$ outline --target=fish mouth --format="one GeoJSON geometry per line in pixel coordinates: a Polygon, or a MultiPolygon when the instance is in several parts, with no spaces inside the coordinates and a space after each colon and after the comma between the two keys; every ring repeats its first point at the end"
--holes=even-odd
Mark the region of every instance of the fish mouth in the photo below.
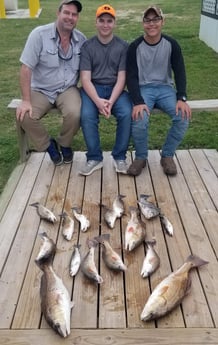
{"type": "Polygon", "coordinates": [[[64,338],[66,338],[70,333],[65,326],[61,326],[58,322],[58,324],[56,324],[54,328],[55,328],[55,330],[58,334],[64,338]]]}
{"type": "Polygon", "coordinates": [[[149,321],[153,319],[154,319],[155,315],[153,313],[145,314],[142,313],[140,318],[142,322],[143,321],[149,321]]]}

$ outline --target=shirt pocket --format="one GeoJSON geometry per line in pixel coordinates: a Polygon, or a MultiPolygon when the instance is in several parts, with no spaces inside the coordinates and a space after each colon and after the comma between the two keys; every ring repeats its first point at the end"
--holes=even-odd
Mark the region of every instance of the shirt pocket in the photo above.
{"type": "Polygon", "coordinates": [[[59,67],[58,49],[54,50],[51,50],[47,49],[46,51],[42,52],[41,57],[41,63],[45,66],[49,68],[55,68],[59,67]]]}

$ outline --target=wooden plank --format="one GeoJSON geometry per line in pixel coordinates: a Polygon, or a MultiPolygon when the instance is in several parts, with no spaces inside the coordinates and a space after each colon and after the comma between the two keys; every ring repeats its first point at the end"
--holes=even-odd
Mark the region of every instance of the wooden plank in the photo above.
{"type": "Polygon", "coordinates": [[[41,222],[35,208],[28,206],[30,204],[37,201],[45,205],[48,195],[54,172],[54,166],[49,157],[46,154],[44,159],[42,165],[36,180],[29,200],[18,231],[18,240],[21,239],[25,243],[20,243],[21,249],[21,260],[20,265],[18,261],[18,271],[20,274],[25,270],[25,278],[22,282],[22,290],[19,294],[19,290],[16,292],[19,298],[16,304],[16,310],[13,319],[12,328],[38,328],[41,316],[41,312],[39,291],[41,272],[34,262],[35,257],[37,256],[40,244],[40,238],[37,236],[38,232],[46,231],[49,235],[48,227],[53,227],[44,221],[41,222]]]}
{"type": "Polygon", "coordinates": [[[0,222],[1,220],[3,215],[11,199],[21,176],[25,167],[25,164],[19,164],[13,171],[10,176],[5,186],[3,191],[0,196],[0,222]]]}
{"type": "MultiPolygon", "coordinates": [[[[218,109],[218,99],[208,99],[206,100],[188,100],[187,102],[191,108],[192,110],[201,111],[205,110],[206,111],[217,111],[218,109]]],[[[17,108],[17,106],[21,103],[21,99],[12,99],[10,103],[8,105],[8,109],[9,109],[13,110],[17,108]]]]}
{"type": "MultiPolygon", "coordinates": [[[[217,226],[218,222],[218,214],[213,202],[213,201],[208,193],[208,190],[204,183],[199,175],[197,168],[187,150],[180,150],[177,154],[178,159],[182,168],[183,173],[190,191],[192,195],[194,202],[196,205],[206,231],[210,239],[211,245],[214,249],[214,251],[218,256],[218,239],[216,234],[214,230],[217,226]]],[[[204,160],[200,165],[204,165],[205,161],[205,156],[203,155],[198,159],[202,158],[204,160]]],[[[199,161],[197,165],[199,167],[199,161]]]]}
{"type": "MultiPolygon", "coordinates": [[[[166,235],[167,246],[172,267],[172,271],[180,267],[190,253],[190,249],[184,231],[184,224],[183,219],[180,218],[183,212],[185,212],[186,205],[183,193],[183,189],[180,191],[183,179],[179,172],[177,176],[167,179],[160,165],[160,154],[156,151],[150,152],[152,178],[157,198],[158,204],[162,211],[167,216],[174,226],[174,236],[170,238],[170,237],[166,235]],[[179,189],[175,192],[172,187],[171,180],[179,189]],[[180,203],[178,206],[178,200],[180,203]]],[[[183,300],[182,307],[184,320],[187,327],[201,327],[212,326],[212,323],[207,305],[203,293],[199,279],[196,271],[191,272],[192,282],[192,289],[190,294],[183,300]],[[199,319],[199,313],[204,315],[199,319]]],[[[184,193],[186,197],[188,192],[185,189],[184,193]]],[[[190,218],[188,222],[192,222],[190,218]]],[[[174,312],[178,311],[178,307],[174,312]]],[[[172,322],[175,322],[174,317],[172,322]]],[[[173,316],[174,311],[171,315],[173,316]]],[[[178,164],[177,167],[179,169],[178,164]]]]}
{"type": "MultiPolygon", "coordinates": [[[[125,302],[123,276],[122,272],[117,273],[108,269],[103,262],[101,256],[100,264],[101,274],[105,282],[100,286],[99,305],[99,328],[126,328],[125,302]]],[[[102,203],[107,206],[111,207],[114,200],[119,193],[118,187],[117,174],[114,168],[110,151],[104,154],[104,164],[102,182],[102,203]]],[[[122,257],[121,238],[120,220],[117,220],[115,224],[115,228],[110,230],[103,220],[103,211],[102,209],[101,222],[101,234],[110,233],[110,243],[113,249],[122,257]]]]}
{"type": "MultiPolygon", "coordinates": [[[[53,240],[57,243],[57,248],[53,264],[54,269],[57,274],[62,280],[68,291],[71,295],[72,287],[72,281],[69,276],[69,262],[66,254],[70,251],[71,244],[63,238],[60,228],[61,226],[61,221],[60,214],[62,213],[66,196],[66,192],[68,185],[69,177],[71,168],[71,164],[64,164],[56,167],[54,173],[49,192],[46,204],[47,207],[52,210],[58,219],[58,223],[49,226],[48,230],[46,231],[53,240]]],[[[40,328],[50,328],[43,316],[40,328]]],[[[39,231],[42,232],[44,224],[41,229],[41,223],[39,231]]]]}
{"type": "Polygon", "coordinates": [[[74,344],[81,345],[86,345],[90,344],[95,345],[103,344],[108,345],[114,344],[119,345],[133,344],[138,345],[218,345],[218,329],[208,328],[195,328],[191,329],[170,328],[166,329],[147,329],[145,330],[141,329],[117,330],[113,329],[99,330],[89,330],[73,329],[68,338],[62,339],[51,330],[0,330],[0,345],[15,345],[13,344],[21,345],[23,344],[28,345],[48,344],[59,345],[63,340],[65,345],[70,345],[74,344]]]}
{"type": "Polygon", "coordinates": [[[218,109],[218,99],[208,99],[206,100],[188,100],[187,102],[191,108],[192,110],[197,111],[217,111],[218,109]]]}
{"type": "MultiPolygon", "coordinates": [[[[127,271],[125,274],[125,291],[126,297],[127,319],[127,327],[134,328],[145,328],[153,327],[155,326],[151,323],[144,324],[140,319],[140,315],[144,306],[145,302],[146,294],[149,290],[149,286],[147,281],[142,279],[140,275],[143,260],[145,255],[144,246],[142,245],[130,252],[124,250],[123,252],[124,260],[127,266],[127,271]]],[[[129,206],[137,207],[137,197],[135,187],[135,181],[133,177],[127,175],[123,175],[119,174],[118,179],[120,193],[126,196],[125,201],[127,216],[122,218],[121,224],[122,228],[122,243],[125,244],[125,231],[127,224],[128,220],[130,219],[129,206]]],[[[131,159],[129,154],[126,161],[130,163],[131,159]]]]}
{"type": "Polygon", "coordinates": [[[200,284],[198,290],[196,290],[197,284],[197,280],[192,285],[192,293],[188,295],[185,301],[190,302],[190,299],[196,303],[195,315],[196,319],[197,320],[201,314],[202,322],[212,324],[210,312],[212,311],[213,318],[213,322],[217,323],[217,311],[214,307],[218,301],[216,301],[215,287],[217,284],[217,279],[215,271],[217,265],[217,261],[206,233],[191,195],[187,186],[183,175],[178,164],[178,173],[176,177],[170,177],[169,179],[177,205],[183,225],[189,244],[191,252],[210,262],[210,264],[202,267],[198,270],[193,270],[192,275],[192,279],[195,279],[195,275],[199,274],[204,291],[202,291],[200,284]],[[199,313],[197,308],[204,309],[204,313],[199,313]],[[213,304],[212,305],[212,296],[214,296],[213,304]],[[204,293],[207,296],[205,301],[204,293]],[[209,303],[209,311],[208,308],[207,303],[209,303]]]}
{"type": "Polygon", "coordinates": [[[39,153],[32,156],[26,165],[22,176],[19,182],[8,207],[3,216],[1,220],[0,227],[0,273],[2,270],[3,266],[8,254],[14,238],[16,234],[17,228],[19,224],[21,219],[30,195],[35,180],[39,169],[41,164],[42,158],[44,154],[39,153]]]}
{"type": "Polygon", "coordinates": [[[218,153],[217,149],[204,149],[203,151],[205,154],[207,158],[210,163],[210,164],[214,170],[217,176],[218,176],[218,153]]]}
{"type": "MultiPolygon", "coordinates": [[[[144,186],[144,191],[148,194],[152,194],[150,200],[154,202],[168,218],[169,218],[176,228],[181,226],[176,206],[169,183],[169,182],[160,165],[160,152],[156,150],[154,151],[149,151],[148,160],[150,175],[149,179],[147,176],[144,186]],[[146,191],[148,188],[148,193],[146,191]]],[[[178,235],[170,237],[163,232],[159,218],[149,221],[149,225],[153,223],[155,235],[157,242],[156,248],[160,256],[161,264],[159,269],[156,274],[151,276],[151,285],[153,290],[157,283],[167,276],[183,262],[184,250],[186,255],[187,251],[182,249],[181,243],[183,243],[184,235],[178,244],[178,235]],[[171,255],[168,255],[170,251],[171,255]]],[[[184,327],[184,321],[180,306],[174,310],[175,311],[157,321],[158,327],[184,327]]],[[[141,185],[143,189],[143,184],[141,184],[141,185]]]]}
{"type": "MultiPolygon", "coordinates": [[[[98,322],[97,318],[98,292],[99,287],[97,283],[90,281],[84,276],[82,272],[79,272],[74,283],[74,288],[73,297],[76,302],[76,305],[73,311],[72,320],[73,327],[78,328],[78,327],[85,328],[96,328],[98,322]]],[[[99,170],[87,177],[81,177],[84,181],[84,187],[82,191],[82,195],[83,199],[81,205],[76,205],[81,207],[82,212],[87,216],[91,223],[90,229],[84,233],[80,232],[79,238],[79,242],[81,245],[81,254],[83,258],[88,251],[88,248],[86,242],[88,238],[93,238],[99,234],[99,223],[100,219],[99,212],[99,208],[101,184],[101,170],[99,170]]],[[[86,162],[86,157],[84,153],[80,153],[79,162],[80,165],[77,165],[77,174],[82,165],[86,162]]],[[[96,266],[98,267],[99,263],[99,253],[98,248],[96,248],[95,257],[96,266]]]]}
{"type": "MultiPolygon", "coordinates": [[[[198,167],[199,174],[200,174],[205,184],[210,195],[212,200],[218,210],[218,192],[217,194],[218,188],[218,180],[217,176],[214,171],[211,167],[202,150],[193,149],[189,151],[195,163],[198,167]]],[[[218,152],[217,154],[217,160],[218,158],[218,152]]]]}

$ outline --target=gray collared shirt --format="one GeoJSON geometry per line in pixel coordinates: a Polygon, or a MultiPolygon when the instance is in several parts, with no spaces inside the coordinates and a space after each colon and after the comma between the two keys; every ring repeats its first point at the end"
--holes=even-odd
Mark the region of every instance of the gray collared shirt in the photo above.
{"type": "Polygon", "coordinates": [[[79,77],[80,49],[86,40],[85,35],[75,28],[72,32],[71,41],[71,46],[67,55],[63,57],[59,45],[59,37],[56,30],[56,23],[52,23],[46,25],[40,26],[36,28],[30,33],[20,58],[20,62],[28,66],[32,71],[31,88],[36,91],[39,91],[48,96],[49,102],[54,103],[59,93],[63,92],[70,87],[77,85],[79,77]]]}

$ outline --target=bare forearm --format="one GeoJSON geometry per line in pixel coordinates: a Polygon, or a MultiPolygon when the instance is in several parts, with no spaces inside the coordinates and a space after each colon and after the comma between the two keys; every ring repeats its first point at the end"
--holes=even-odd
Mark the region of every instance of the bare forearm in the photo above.
{"type": "Polygon", "coordinates": [[[26,65],[22,65],[21,67],[20,74],[20,86],[21,90],[22,98],[23,101],[27,101],[30,102],[31,100],[31,77],[32,73],[31,69],[27,66],[26,65]]]}

